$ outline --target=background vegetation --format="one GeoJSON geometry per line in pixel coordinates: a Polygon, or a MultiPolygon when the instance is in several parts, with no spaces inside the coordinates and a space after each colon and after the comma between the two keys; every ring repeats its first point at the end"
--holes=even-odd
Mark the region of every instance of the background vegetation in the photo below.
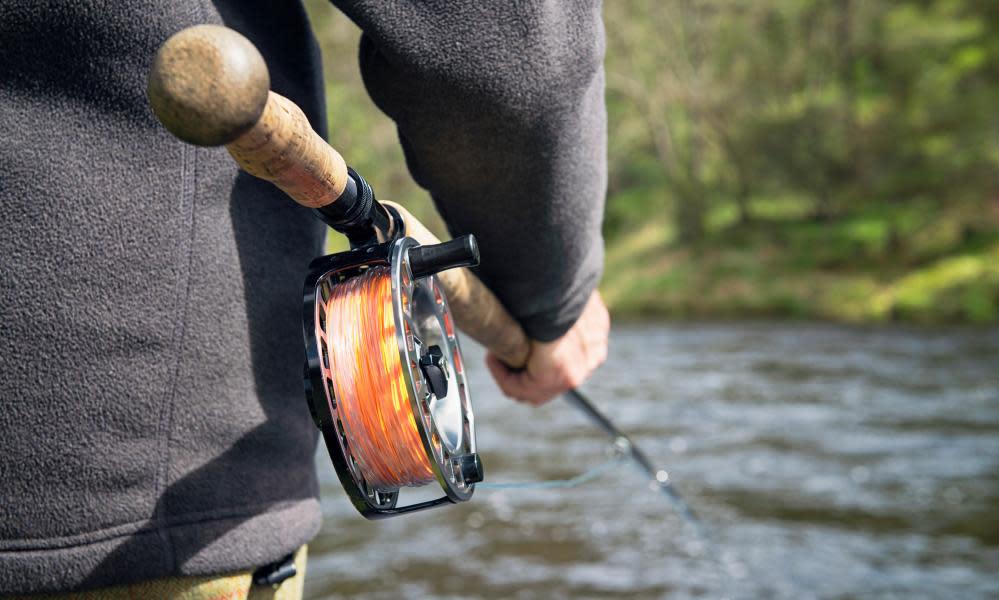
{"type": "MultiPolygon", "coordinates": [[[[605,232],[608,248],[604,293],[615,314],[681,317],[787,316],[855,321],[995,322],[999,319],[999,36],[996,32],[999,3],[970,0],[606,0],[610,180],[605,232]]],[[[332,139],[362,172],[371,173],[381,197],[399,200],[441,230],[427,195],[409,180],[392,123],[377,111],[365,94],[356,67],[358,29],[320,0],[308,2],[324,52],[332,139]]]]}

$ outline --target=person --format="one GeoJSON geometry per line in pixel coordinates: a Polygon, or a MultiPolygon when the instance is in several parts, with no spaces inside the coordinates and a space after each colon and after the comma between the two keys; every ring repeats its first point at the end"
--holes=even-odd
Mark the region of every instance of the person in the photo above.
{"type": "MultiPolygon", "coordinates": [[[[0,200],[5,228],[0,238],[2,339],[0,363],[0,595],[66,592],[250,571],[286,557],[317,534],[321,521],[314,462],[317,434],[302,396],[301,284],[309,262],[321,252],[324,226],[269,184],[240,172],[223,149],[196,148],[176,141],[154,120],[145,96],[146,75],[157,47],[177,30],[199,23],[226,24],[253,40],[269,65],[274,90],[299,104],[321,136],[327,134],[319,54],[302,5],[261,0],[37,2],[7,0],[0,11],[0,200]]],[[[606,182],[606,133],[602,69],[603,37],[599,1],[491,3],[463,0],[421,2],[341,0],[334,2],[363,30],[359,59],[366,88],[376,105],[395,121],[413,179],[428,190],[453,234],[475,233],[483,250],[479,274],[535,341],[527,370],[515,372],[490,356],[489,368],[504,393],[536,405],[583,381],[605,358],[609,320],[596,288],[602,269],[601,221],[606,182]]]]}

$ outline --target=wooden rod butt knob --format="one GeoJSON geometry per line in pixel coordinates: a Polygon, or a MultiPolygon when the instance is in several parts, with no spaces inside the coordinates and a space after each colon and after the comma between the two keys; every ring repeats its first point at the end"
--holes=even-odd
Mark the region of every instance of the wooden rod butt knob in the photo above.
{"type": "Polygon", "coordinates": [[[259,120],[267,103],[270,86],[269,72],[261,54],[247,38],[228,28],[212,25],[198,25],[180,31],[165,42],[155,56],[148,80],[147,93],[154,112],[163,125],[179,139],[198,146],[218,146],[228,144],[251,129],[259,120]]]}
{"type": "Polygon", "coordinates": [[[225,146],[243,170],[277,185],[298,203],[311,208],[323,207],[337,200],[347,185],[348,173],[344,159],[314,131],[304,113],[291,101],[269,90],[270,78],[264,59],[252,43],[236,31],[216,25],[199,25],[182,30],[167,40],[156,54],[149,77],[147,92],[155,115],[170,132],[183,141],[200,146],[225,146]]]}

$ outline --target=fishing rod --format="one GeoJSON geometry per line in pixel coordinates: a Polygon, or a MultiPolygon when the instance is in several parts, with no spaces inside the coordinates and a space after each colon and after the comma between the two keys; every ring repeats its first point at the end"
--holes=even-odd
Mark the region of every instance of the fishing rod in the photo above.
{"type": "MultiPolygon", "coordinates": [[[[230,28],[200,24],[173,35],[158,50],[149,75],[148,94],[155,116],[177,138],[197,146],[225,146],[238,165],[248,173],[271,182],[349,240],[351,250],[318,258],[310,265],[303,292],[303,330],[307,360],[304,370],[307,405],[323,436],[333,464],[353,505],[367,518],[381,518],[468,500],[484,474],[475,444],[474,417],[458,337],[459,329],[491,350],[510,368],[524,367],[531,348],[528,336],[494,296],[467,267],[479,264],[479,249],[472,235],[442,243],[400,205],[378,201],[370,184],[312,129],[304,113],[293,102],[271,91],[269,73],[263,58],[250,41],[230,28]],[[444,496],[399,507],[399,489],[438,483],[444,496]]],[[[698,524],[696,516],[669,481],[667,471],[655,470],[648,456],[576,389],[565,397],[612,437],[618,451],[627,456],[671,499],[685,520],[698,524]]]]}

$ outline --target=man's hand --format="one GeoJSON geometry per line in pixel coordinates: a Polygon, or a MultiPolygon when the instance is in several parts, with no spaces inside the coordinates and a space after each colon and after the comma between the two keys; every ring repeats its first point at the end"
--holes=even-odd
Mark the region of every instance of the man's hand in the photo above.
{"type": "Polygon", "coordinates": [[[610,324],[608,312],[598,292],[594,290],[580,317],[570,330],[554,342],[533,342],[528,362],[523,370],[511,370],[490,352],[486,357],[487,366],[504,394],[519,401],[537,405],[544,404],[556,396],[582,384],[606,359],[610,324]]]}

